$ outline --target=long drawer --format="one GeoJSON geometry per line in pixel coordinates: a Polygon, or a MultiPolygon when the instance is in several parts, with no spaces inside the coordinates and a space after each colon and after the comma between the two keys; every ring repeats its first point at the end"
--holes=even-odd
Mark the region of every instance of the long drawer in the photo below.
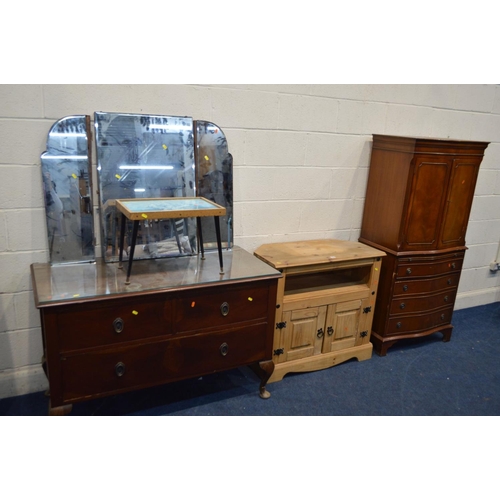
{"type": "Polygon", "coordinates": [[[451,321],[453,310],[453,306],[444,309],[438,310],[431,313],[425,313],[412,315],[391,317],[389,318],[388,335],[407,334],[420,332],[444,325],[449,324],[451,321]]]}
{"type": "Polygon", "coordinates": [[[171,328],[172,302],[161,295],[144,298],[135,298],[103,301],[98,303],[89,303],[56,308],[46,314],[56,314],[57,330],[59,342],[59,348],[61,352],[90,348],[167,335],[172,333],[171,328]]]}
{"type": "Polygon", "coordinates": [[[427,311],[428,312],[450,305],[454,305],[456,294],[456,289],[449,289],[436,294],[430,294],[418,296],[396,298],[391,302],[390,315],[414,313],[427,311]]]}
{"type": "Polygon", "coordinates": [[[463,256],[461,253],[459,256],[445,259],[405,261],[401,259],[397,267],[396,274],[397,278],[430,277],[462,270],[463,256]]]}
{"type": "Polygon", "coordinates": [[[209,333],[177,338],[135,346],[117,346],[110,348],[63,356],[61,360],[63,398],[66,403],[92,396],[116,393],[160,384],[213,372],[230,369],[271,357],[270,347],[267,343],[267,323],[260,323],[255,325],[219,333],[209,333]]]}

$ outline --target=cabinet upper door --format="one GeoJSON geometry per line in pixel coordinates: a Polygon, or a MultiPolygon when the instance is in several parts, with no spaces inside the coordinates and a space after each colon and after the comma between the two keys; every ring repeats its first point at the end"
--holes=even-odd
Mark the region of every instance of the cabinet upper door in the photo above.
{"type": "Polygon", "coordinates": [[[404,227],[401,250],[432,250],[437,249],[441,226],[441,216],[446,196],[449,171],[451,164],[449,159],[439,157],[418,155],[414,159],[413,173],[406,213],[406,219],[402,227],[404,227]]]}
{"type": "Polygon", "coordinates": [[[465,238],[479,167],[482,159],[462,159],[458,158],[453,160],[448,192],[443,217],[442,227],[439,244],[439,248],[447,248],[465,245],[465,238]]]}

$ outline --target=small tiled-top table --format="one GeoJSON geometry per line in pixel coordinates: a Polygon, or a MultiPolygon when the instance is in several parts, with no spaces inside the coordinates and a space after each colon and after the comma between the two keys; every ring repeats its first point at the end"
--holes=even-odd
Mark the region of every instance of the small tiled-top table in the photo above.
{"type": "Polygon", "coordinates": [[[226,214],[225,208],[202,197],[193,198],[162,198],[140,199],[116,199],[116,208],[122,213],[119,258],[119,267],[122,267],[123,252],[126,224],[126,219],[133,221],[133,227],[127,274],[125,284],[129,284],[136,240],[138,232],[139,222],[145,220],[178,219],[195,217],[197,221],[197,227],[200,250],[204,259],[204,252],[201,223],[201,217],[214,216],[221,275],[224,274],[221,241],[219,217],[226,214]]]}

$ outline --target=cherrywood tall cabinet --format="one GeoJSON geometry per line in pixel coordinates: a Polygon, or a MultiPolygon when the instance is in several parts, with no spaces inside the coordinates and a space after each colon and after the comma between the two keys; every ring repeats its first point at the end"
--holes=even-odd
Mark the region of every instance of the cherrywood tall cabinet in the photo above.
{"type": "Polygon", "coordinates": [[[441,331],[444,341],[450,341],[452,329],[451,320],[466,248],[465,237],[479,169],[488,142],[479,142],[373,135],[373,145],[361,232],[359,241],[384,251],[386,255],[383,260],[371,336],[375,352],[386,356],[387,349],[400,339],[424,336],[441,331]]]}

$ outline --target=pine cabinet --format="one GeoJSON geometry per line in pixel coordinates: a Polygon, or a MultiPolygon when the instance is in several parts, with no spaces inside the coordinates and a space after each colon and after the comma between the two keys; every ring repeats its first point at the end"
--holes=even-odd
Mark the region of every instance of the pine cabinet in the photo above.
{"type": "Polygon", "coordinates": [[[363,360],[370,359],[372,352],[370,334],[382,258],[386,253],[359,243],[337,240],[315,240],[261,245],[254,254],[281,272],[282,278],[278,285],[276,316],[273,350],[274,371],[269,381],[274,382],[282,379],[288,372],[303,372],[327,368],[352,358],[363,360]]]}
{"type": "Polygon", "coordinates": [[[385,356],[388,348],[400,339],[418,337],[441,331],[446,342],[450,339],[452,330],[451,319],[466,248],[465,237],[480,164],[488,142],[459,141],[374,135],[362,225],[359,241],[385,252],[371,338],[376,352],[385,356]]]}

